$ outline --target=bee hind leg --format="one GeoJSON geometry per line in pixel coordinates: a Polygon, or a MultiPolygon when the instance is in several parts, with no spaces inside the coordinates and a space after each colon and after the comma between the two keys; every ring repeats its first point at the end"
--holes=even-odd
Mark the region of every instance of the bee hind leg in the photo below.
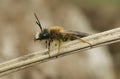
{"type": "Polygon", "coordinates": [[[79,37],[76,38],[79,39],[81,42],[89,44],[90,47],[92,47],[92,44],[84,40],[79,37]]]}

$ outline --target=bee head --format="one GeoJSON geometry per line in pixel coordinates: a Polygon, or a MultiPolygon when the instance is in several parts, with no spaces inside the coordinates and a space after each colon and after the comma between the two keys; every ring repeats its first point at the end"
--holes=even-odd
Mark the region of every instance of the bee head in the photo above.
{"type": "Polygon", "coordinates": [[[44,29],[44,30],[36,34],[34,40],[42,40],[49,39],[50,35],[49,34],[48,29],[44,29]]]}
{"type": "Polygon", "coordinates": [[[48,29],[42,29],[42,27],[38,18],[35,12],[34,15],[37,21],[36,22],[36,23],[39,27],[41,31],[42,32],[37,33],[35,36],[34,40],[42,40],[50,38],[49,37],[48,29]]]}

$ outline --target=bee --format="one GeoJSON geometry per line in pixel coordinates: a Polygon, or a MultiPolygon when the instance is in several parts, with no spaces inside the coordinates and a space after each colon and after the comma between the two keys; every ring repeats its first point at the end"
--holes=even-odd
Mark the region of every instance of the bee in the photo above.
{"type": "Polygon", "coordinates": [[[52,42],[54,41],[58,41],[58,52],[59,54],[61,42],[63,42],[77,40],[77,39],[84,43],[86,43],[90,45],[90,46],[92,45],[88,42],[80,38],[85,37],[89,35],[86,33],[79,32],[73,31],[65,31],[62,27],[58,26],[54,26],[47,29],[48,28],[45,28],[43,29],[39,20],[35,12],[34,15],[36,19],[36,23],[39,27],[41,31],[35,35],[34,41],[35,40],[36,41],[37,40],[41,40],[39,41],[44,40],[45,40],[46,48],[48,48],[48,53],[50,58],[50,47],[52,42]]]}

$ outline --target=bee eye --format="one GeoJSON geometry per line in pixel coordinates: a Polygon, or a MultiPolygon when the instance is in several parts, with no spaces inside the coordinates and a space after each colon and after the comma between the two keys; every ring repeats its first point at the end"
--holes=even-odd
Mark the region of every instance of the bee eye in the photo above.
{"type": "Polygon", "coordinates": [[[46,36],[46,34],[43,34],[43,36],[46,36]]]}

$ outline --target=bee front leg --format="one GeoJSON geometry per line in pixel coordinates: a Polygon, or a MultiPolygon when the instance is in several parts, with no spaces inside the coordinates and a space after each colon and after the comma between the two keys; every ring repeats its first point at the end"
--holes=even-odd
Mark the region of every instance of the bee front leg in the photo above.
{"type": "Polygon", "coordinates": [[[48,43],[46,39],[45,43],[46,45],[46,49],[48,47],[48,43]]]}
{"type": "Polygon", "coordinates": [[[51,57],[50,54],[50,49],[51,41],[49,41],[48,44],[48,53],[49,57],[51,57]]]}

